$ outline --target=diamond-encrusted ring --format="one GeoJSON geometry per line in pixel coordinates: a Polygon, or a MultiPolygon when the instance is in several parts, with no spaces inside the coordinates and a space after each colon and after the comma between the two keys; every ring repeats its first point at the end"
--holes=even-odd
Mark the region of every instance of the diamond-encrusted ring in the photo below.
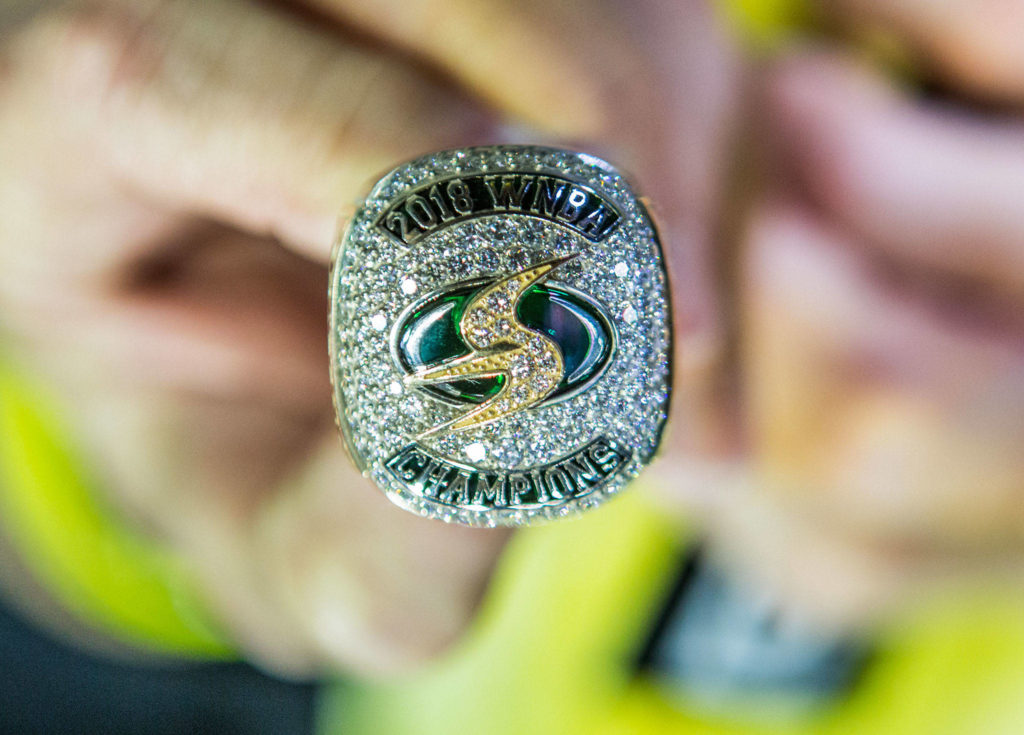
{"type": "Polygon", "coordinates": [[[606,162],[587,154],[544,147],[511,145],[443,151],[400,165],[376,184],[337,244],[331,277],[330,358],[338,423],[354,461],[396,504],[422,515],[477,526],[516,525],[568,515],[597,505],[623,488],[654,456],[667,414],[670,389],[671,324],[666,275],[656,231],[645,209],[624,178],[606,162]]]}

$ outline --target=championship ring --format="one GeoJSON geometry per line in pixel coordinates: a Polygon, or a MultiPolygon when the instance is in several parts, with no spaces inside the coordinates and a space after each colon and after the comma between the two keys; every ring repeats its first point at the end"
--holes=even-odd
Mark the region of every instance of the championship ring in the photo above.
{"type": "Polygon", "coordinates": [[[656,231],[642,203],[614,167],[588,154],[542,147],[504,145],[439,152],[397,167],[376,184],[337,244],[331,275],[330,357],[338,424],[354,461],[396,504],[422,515],[477,526],[516,525],[568,515],[597,505],[623,488],[648,463],[657,449],[669,405],[671,332],[667,279],[656,231]]]}

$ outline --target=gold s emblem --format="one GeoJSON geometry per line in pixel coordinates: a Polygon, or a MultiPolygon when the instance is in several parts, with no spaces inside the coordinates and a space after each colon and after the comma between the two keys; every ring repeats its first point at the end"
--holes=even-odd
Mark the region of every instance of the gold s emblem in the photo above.
{"type": "Polygon", "coordinates": [[[546,261],[500,279],[480,291],[468,302],[459,323],[460,334],[472,352],[441,364],[419,370],[405,378],[406,383],[413,386],[466,379],[504,377],[503,385],[496,394],[466,413],[423,432],[420,438],[442,431],[459,432],[486,425],[539,404],[557,388],[566,373],[563,356],[556,342],[546,335],[523,324],[516,313],[520,299],[530,287],[548,277],[555,268],[576,257],[572,255],[546,261]]]}

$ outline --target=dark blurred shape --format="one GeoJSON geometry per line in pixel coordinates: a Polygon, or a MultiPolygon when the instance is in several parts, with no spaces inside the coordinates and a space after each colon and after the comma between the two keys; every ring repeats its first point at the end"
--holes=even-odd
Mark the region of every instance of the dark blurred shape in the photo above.
{"type": "Polygon", "coordinates": [[[857,640],[825,636],[803,621],[784,616],[772,600],[733,581],[698,551],[687,558],[676,586],[638,666],[654,675],[670,698],[679,700],[684,708],[734,720],[772,721],[802,719],[827,707],[851,688],[868,659],[868,648],[857,640]]]}
{"type": "Polygon", "coordinates": [[[0,735],[35,735],[99,733],[145,735],[211,734],[224,735],[299,735],[313,731],[315,687],[275,680],[244,664],[203,663],[168,666],[123,664],[100,659],[55,642],[29,626],[0,604],[0,735]]]}

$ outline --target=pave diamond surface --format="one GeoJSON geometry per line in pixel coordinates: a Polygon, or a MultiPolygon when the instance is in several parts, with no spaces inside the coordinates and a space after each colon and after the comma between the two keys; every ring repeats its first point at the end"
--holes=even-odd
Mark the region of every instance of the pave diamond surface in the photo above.
{"type": "Polygon", "coordinates": [[[498,146],[437,153],[398,167],[378,183],[354,217],[339,244],[331,281],[331,361],[339,423],[356,463],[394,502],[423,515],[474,525],[515,525],[586,509],[617,493],[653,457],[667,413],[669,393],[670,316],[662,255],[651,221],[624,179],[606,163],[584,154],[530,146],[498,146]],[[410,338],[444,332],[462,351],[432,365],[405,365],[401,355],[426,353],[407,349],[410,338]],[[443,394],[426,384],[457,378],[443,394]],[[465,421],[474,410],[493,414],[488,421],[465,421]]]}

